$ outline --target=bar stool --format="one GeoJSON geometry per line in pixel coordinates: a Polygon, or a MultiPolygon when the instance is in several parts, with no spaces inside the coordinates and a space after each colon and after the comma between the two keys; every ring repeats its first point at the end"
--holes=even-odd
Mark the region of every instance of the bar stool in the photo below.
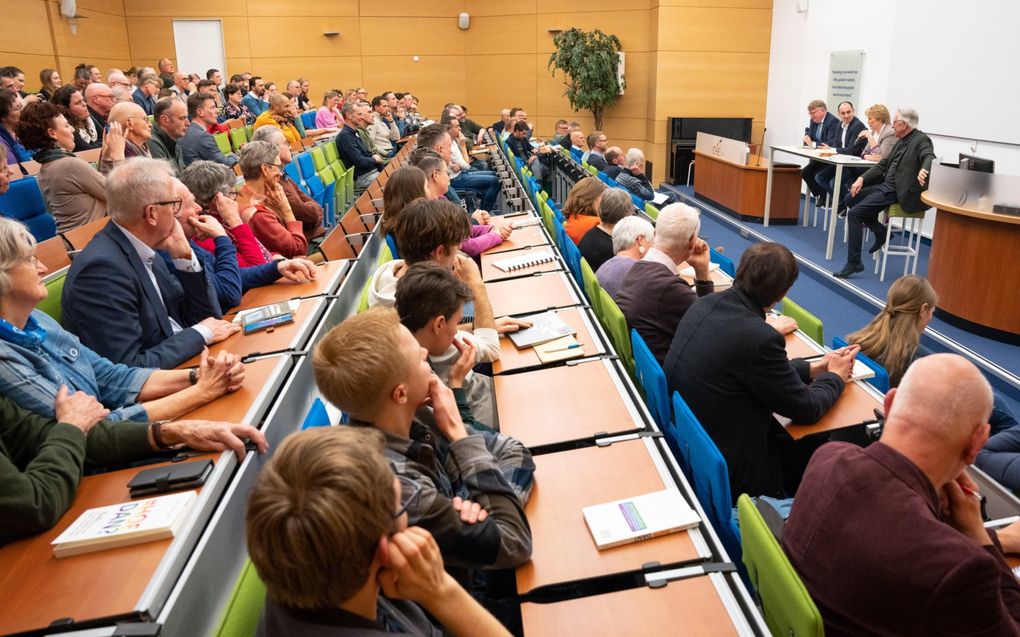
{"type": "Polygon", "coordinates": [[[887,218],[887,230],[885,242],[880,251],[881,257],[876,253],[875,273],[878,273],[881,265],[880,281],[884,281],[888,256],[905,256],[904,275],[908,273],[916,274],[921,238],[921,230],[926,211],[911,213],[905,212],[898,203],[890,205],[885,211],[887,218]],[[906,239],[905,243],[890,243],[893,227],[891,222],[893,218],[900,218],[902,234],[906,239]]]}

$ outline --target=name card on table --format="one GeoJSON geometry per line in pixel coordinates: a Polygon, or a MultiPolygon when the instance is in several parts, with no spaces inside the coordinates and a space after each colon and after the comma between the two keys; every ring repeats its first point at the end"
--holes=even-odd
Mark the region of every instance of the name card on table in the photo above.
{"type": "Polygon", "coordinates": [[[725,161],[746,166],[750,153],[750,149],[746,143],[742,141],[699,132],[696,139],[696,150],[701,153],[714,156],[725,161]]]}

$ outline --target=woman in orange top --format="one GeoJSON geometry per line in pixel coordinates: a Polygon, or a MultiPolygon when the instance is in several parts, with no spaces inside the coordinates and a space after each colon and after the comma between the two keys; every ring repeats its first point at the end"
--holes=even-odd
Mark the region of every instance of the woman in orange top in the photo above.
{"type": "Polygon", "coordinates": [[[301,146],[301,135],[291,121],[293,117],[297,115],[296,108],[289,97],[282,94],[276,94],[270,98],[270,108],[258,116],[254,122],[253,129],[257,129],[263,126],[272,126],[281,130],[286,140],[293,148],[295,144],[301,146]]]}
{"type": "Polygon", "coordinates": [[[576,245],[589,230],[599,224],[599,203],[606,188],[605,184],[595,177],[586,177],[576,183],[570,191],[563,208],[563,212],[565,216],[564,228],[567,234],[576,245]]]}

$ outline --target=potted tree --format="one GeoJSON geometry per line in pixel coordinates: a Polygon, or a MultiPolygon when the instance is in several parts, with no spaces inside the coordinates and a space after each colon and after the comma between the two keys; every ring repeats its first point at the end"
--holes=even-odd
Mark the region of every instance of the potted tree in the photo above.
{"type": "Polygon", "coordinates": [[[590,110],[594,117],[596,130],[602,130],[602,119],[605,109],[615,102],[623,88],[618,80],[617,74],[621,44],[618,36],[605,34],[599,28],[589,33],[576,28],[572,28],[555,35],[554,40],[555,50],[549,58],[548,68],[554,75],[557,69],[564,72],[565,95],[574,111],[590,110]]]}

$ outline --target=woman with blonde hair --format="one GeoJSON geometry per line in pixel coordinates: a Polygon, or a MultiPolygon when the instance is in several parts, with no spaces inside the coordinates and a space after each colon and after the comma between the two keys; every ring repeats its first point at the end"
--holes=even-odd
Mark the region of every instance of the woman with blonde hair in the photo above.
{"type": "Polygon", "coordinates": [[[575,244],[579,244],[584,235],[591,229],[599,224],[599,206],[601,198],[607,187],[604,183],[594,177],[587,177],[577,182],[570,190],[563,208],[563,212],[565,216],[564,228],[567,234],[575,244]]]}
{"type": "Polygon", "coordinates": [[[50,101],[57,89],[62,86],[61,78],[57,70],[50,68],[45,68],[39,74],[41,85],[39,93],[45,101],[50,101]]]}
{"type": "Polygon", "coordinates": [[[921,335],[931,320],[937,300],[935,290],[925,278],[909,275],[898,279],[890,286],[885,307],[868,325],[847,337],[848,343],[861,345],[861,353],[883,365],[889,373],[890,386],[897,387],[908,366],[918,355],[921,335]]]}

